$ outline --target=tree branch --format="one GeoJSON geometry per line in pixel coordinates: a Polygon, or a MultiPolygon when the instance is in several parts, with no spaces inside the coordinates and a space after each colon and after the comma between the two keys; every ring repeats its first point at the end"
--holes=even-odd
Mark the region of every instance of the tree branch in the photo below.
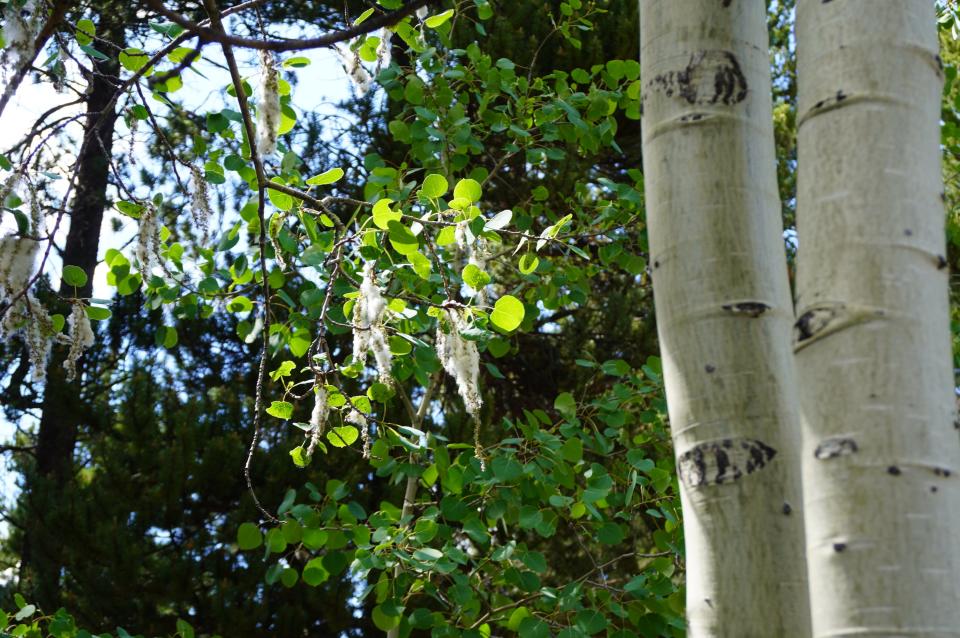
{"type": "Polygon", "coordinates": [[[213,23],[211,14],[212,28],[190,20],[182,15],[165,7],[162,0],[147,0],[149,6],[158,13],[192,33],[206,40],[226,45],[252,49],[270,50],[275,52],[296,51],[326,47],[363,35],[384,27],[392,26],[418,9],[434,4],[438,4],[440,0],[413,0],[395,11],[370,18],[359,25],[314,38],[283,40],[263,40],[230,35],[213,23]]]}

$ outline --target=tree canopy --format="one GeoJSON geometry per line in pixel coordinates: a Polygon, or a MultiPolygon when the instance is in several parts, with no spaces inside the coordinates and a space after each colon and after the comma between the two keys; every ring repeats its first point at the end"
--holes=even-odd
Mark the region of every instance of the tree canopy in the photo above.
{"type": "MultiPolygon", "coordinates": [[[[639,126],[642,108],[637,3],[630,0],[236,2],[8,0],[3,4],[0,119],[27,118],[0,151],[0,402],[11,433],[3,450],[16,485],[5,504],[0,626],[24,636],[399,636],[684,636],[685,553],[679,493],[653,309],[639,126]],[[43,95],[44,104],[25,103],[23,95],[43,95]]],[[[792,275],[796,178],[796,90],[792,0],[768,2],[778,179],[792,275]]],[[[949,265],[957,259],[958,59],[954,9],[944,7],[940,25],[947,84],[943,110],[949,265]]]]}

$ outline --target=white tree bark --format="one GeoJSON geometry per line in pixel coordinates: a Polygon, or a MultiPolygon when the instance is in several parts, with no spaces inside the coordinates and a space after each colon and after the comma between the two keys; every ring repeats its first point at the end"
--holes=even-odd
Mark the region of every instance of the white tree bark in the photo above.
{"type": "Polygon", "coordinates": [[[761,0],[641,0],[641,61],[644,92],[643,149],[648,224],[657,317],[669,410],[681,484],[686,548],[688,625],[690,637],[809,638],[800,481],[798,402],[790,341],[793,312],[786,269],[775,167],[765,3],[761,0]]]}
{"type": "Polygon", "coordinates": [[[799,153],[798,216],[799,223],[798,318],[794,335],[803,397],[806,527],[814,637],[960,636],[960,445],[955,427],[938,124],[942,77],[933,2],[914,0],[802,0],[798,3],[799,153]]]}

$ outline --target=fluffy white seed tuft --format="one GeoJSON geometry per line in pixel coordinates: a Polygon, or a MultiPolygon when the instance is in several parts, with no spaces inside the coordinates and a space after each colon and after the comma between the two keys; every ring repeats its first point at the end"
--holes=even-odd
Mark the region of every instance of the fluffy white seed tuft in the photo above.
{"type": "Polygon", "coordinates": [[[140,272],[145,284],[149,278],[153,269],[157,265],[159,250],[159,228],[157,218],[157,211],[152,203],[147,203],[144,208],[139,221],[138,240],[136,250],[136,254],[139,264],[140,272]]]}
{"type": "Polygon", "coordinates": [[[261,71],[257,109],[257,149],[261,156],[271,155],[276,151],[281,119],[281,110],[279,92],[279,76],[272,52],[266,51],[260,51],[260,63],[261,71]]]}
{"type": "Polygon", "coordinates": [[[363,97],[370,90],[372,83],[372,79],[370,75],[363,66],[357,52],[353,51],[347,44],[339,43],[333,46],[335,52],[340,59],[344,69],[354,86],[358,97],[363,97]]]}
{"type": "Polygon", "coordinates": [[[77,364],[84,351],[90,348],[95,343],[95,336],[90,321],[87,316],[82,302],[74,301],[71,314],[68,319],[70,347],[68,355],[63,364],[66,371],[66,381],[73,381],[76,376],[77,364]]]}
{"type": "Polygon", "coordinates": [[[0,55],[0,69],[5,80],[9,79],[21,66],[31,62],[36,52],[34,48],[35,39],[41,27],[42,11],[38,9],[36,0],[29,0],[21,7],[17,7],[15,2],[8,2],[3,11],[3,36],[6,44],[0,55]]]}
{"type": "Polygon", "coordinates": [[[380,41],[376,52],[378,60],[376,70],[378,74],[381,69],[390,67],[392,59],[392,52],[391,41],[394,33],[385,27],[381,32],[380,37],[380,41]]]}
{"type": "Polygon", "coordinates": [[[386,302],[375,282],[374,261],[365,263],[359,295],[355,301],[353,313],[353,357],[357,361],[365,364],[369,351],[373,352],[380,378],[385,383],[390,383],[392,379],[391,371],[392,357],[383,321],[383,316],[386,309],[386,302]]]}
{"type": "Polygon", "coordinates": [[[208,196],[207,183],[204,173],[199,167],[195,165],[191,167],[191,186],[192,212],[193,218],[197,226],[201,233],[201,237],[203,241],[207,240],[209,233],[209,220],[212,214],[208,196]]]}
{"type": "Polygon", "coordinates": [[[0,295],[7,296],[13,296],[25,288],[33,274],[36,258],[39,252],[40,242],[32,239],[13,236],[7,236],[0,239],[0,295]]]}
{"type": "Polygon", "coordinates": [[[311,457],[325,430],[329,412],[328,399],[328,395],[325,386],[318,385],[314,394],[314,405],[311,414],[309,435],[309,443],[306,452],[307,457],[311,457]]]}
{"type": "Polygon", "coordinates": [[[19,334],[26,346],[31,366],[31,372],[34,380],[41,381],[45,378],[47,365],[49,358],[53,340],[56,336],[52,321],[48,313],[34,296],[29,292],[22,297],[7,311],[0,326],[0,339],[19,334]]]}
{"type": "Polygon", "coordinates": [[[363,445],[362,450],[363,459],[370,459],[371,440],[369,432],[369,426],[366,418],[361,412],[354,408],[350,408],[345,419],[346,422],[356,426],[359,431],[363,445]]]}
{"type": "Polygon", "coordinates": [[[479,354],[475,342],[467,340],[460,333],[469,327],[464,314],[458,309],[447,309],[446,314],[449,332],[444,331],[442,322],[438,322],[435,345],[441,362],[445,370],[455,381],[467,413],[474,417],[478,417],[482,402],[479,390],[479,354]]]}

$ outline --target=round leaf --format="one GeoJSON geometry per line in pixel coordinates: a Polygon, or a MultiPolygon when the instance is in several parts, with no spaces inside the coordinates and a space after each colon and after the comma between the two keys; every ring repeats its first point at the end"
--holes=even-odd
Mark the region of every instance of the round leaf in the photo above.
{"type": "Polygon", "coordinates": [[[239,526],[237,534],[237,541],[238,547],[242,550],[250,550],[259,547],[262,543],[262,535],[258,526],[254,523],[246,522],[239,526]]]}
{"type": "Polygon", "coordinates": [[[389,205],[393,203],[393,199],[385,198],[377,201],[374,205],[372,211],[374,224],[380,229],[387,230],[391,221],[395,222],[399,222],[403,215],[398,211],[393,211],[389,205]]]}
{"type": "Polygon", "coordinates": [[[359,436],[359,432],[356,427],[349,425],[340,427],[336,427],[327,433],[327,440],[335,447],[342,448],[350,445],[356,441],[359,436]]]}
{"type": "Polygon", "coordinates": [[[443,176],[438,174],[432,174],[425,177],[420,193],[429,198],[436,198],[441,197],[447,193],[449,187],[447,179],[443,176]]]}
{"type": "Polygon", "coordinates": [[[491,321],[495,327],[503,332],[508,333],[516,329],[522,322],[525,315],[525,310],[523,304],[516,298],[510,295],[505,295],[495,302],[494,309],[490,316],[491,321]]]}
{"type": "Polygon", "coordinates": [[[79,288],[84,286],[88,282],[88,277],[85,271],[80,267],[72,265],[67,265],[63,267],[63,272],[62,277],[64,282],[71,286],[79,288]]]}
{"type": "Polygon", "coordinates": [[[482,193],[481,185],[475,180],[467,178],[468,179],[461,179],[454,188],[454,197],[468,199],[471,203],[475,203],[480,200],[482,193]]]}

